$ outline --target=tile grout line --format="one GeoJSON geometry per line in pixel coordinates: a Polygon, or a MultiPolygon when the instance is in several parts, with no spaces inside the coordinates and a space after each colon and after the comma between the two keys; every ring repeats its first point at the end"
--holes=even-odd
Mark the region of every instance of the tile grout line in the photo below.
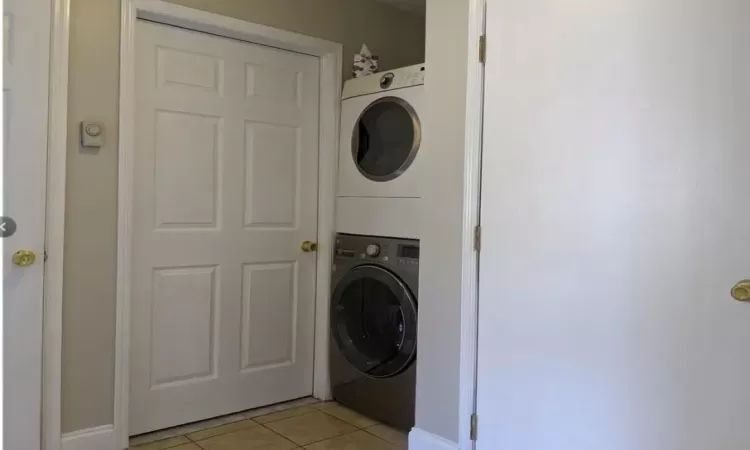
{"type": "Polygon", "coordinates": [[[299,415],[286,418],[272,421],[265,424],[258,424],[261,426],[271,431],[296,445],[298,445],[304,450],[305,447],[311,445],[338,437],[354,433],[363,430],[355,425],[348,422],[344,420],[327,413],[323,410],[317,409],[316,407],[316,411],[305,413],[299,415]],[[266,425],[270,424],[284,420],[302,417],[307,415],[316,413],[317,412],[323,412],[326,416],[331,417],[355,428],[355,431],[346,432],[315,441],[310,442],[303,445],[297,444],[299,443],[293,441],[289,438],[274,430],[266,426],[266,425]]]}
{"type": "MultiPolygon", "coordinates": [[[[287,437],[266,426],[263,424],[258,424],[262,427],[281,437],[287,441],[288,441],[292,443],[300,448],[304,448],[301,445],[287,437]]],[[[294,416],[297,417],[299,416],[294,416]]],[[[272,423],[274,422],[269,422],[272,423]]]]}
{"type": "Polygon", "coordinates": [[[167,447],[163,447],[162,450],[169,450],[184,445],[188,445],[194,442],[189,438],[185,435],[180,435],[158,440],[138,445],[139,446],[131,447],[129,445],[128,449],[138,450],[142,447],[148,446],[152,444],[163,440],[178,439],[182,437],[187,438],[187,442],[178,443],[167,447]]]}
{"type": "MultiPolygon", "coordinates": [[[[202,439],[196,440],[190,437],[189,434],[193,434],[212,429],[239,423],[245,421],[249,421],[255,425],[247,427],[248,429],[257,426],[261,426],[267,428],[264,423],[260,423],[256,419],[264,416],[278,413],[301,407],[308,406],[307,404],[302,406],[294,407],[287,409],[274,412],[251,418],[247,418],[225,424],[207,428],[189,433],[181,436],[186,437],[190,442],[195,443],[216,437],[221,436],[235,432],[244,430],[244,429],[221,432],[217,434],[202,439]]],[[[299,417],[319,411],[317,409],[316,410],[290,417],[273,420],[267,423],[272,423],[292,418],[299,417]]]]}
{"type": "MultiPolygon", "coordinates": [[[[321,411],[316,409],[311,411],[294,416],[274,420],[265,423],[261,423],[256,420],[258,418],[249,418],[227,424],[196,431],[188,434],[182,435],[191,442],[197,444],[202,441],[244,430],[244,429],[222,432],[199,440],[192,439],[189,435],[195,433],[237,423],[247,420],[251,421],[255,425],[247,427],[247,429],[253,428],[259,426],[267,429],[295,444],[298,445],[297,443],[292,441],[279,433],[278,433],[265,425],[289,419],[305,416],[314,413],[321,411]]],[[[267,415],[274,414],[276,413],[270,413],[267,415]]],[[[277,412],[283,412],[284,410],[277,412]]],[[[257,417],[263,417],[262,415],[257,417]]]]}
{"type": "MultiPolygon", "coordinates": [[[[249,420],[260,425],[255,419],[264,416],[307,406],[313,407],[317,410],[316,405],[326,403],[312,397],[301,397],[301,398],[273,404],[216,417],[209,418],[204,420],[180,425],[139,435],[143,436],[151,434],[162,433],[167,431],[216,420],[226,417],[244,414],[256,410],[285,405],[287,403],[294,403],[303,401],[312,400],[303,404],[284,407],[276,411],[272,411],[255,417],[239,417],[235,420],[220,424],[199,429],[170,436],[153,439],[145,441],[133,447],[133,449],[137,449],[143,446],[156,442],[169,439],[175,439],[180,437],[184,437],[188,439],[189,443],[195,443],[198,442],[188,437],[188,434],[192,434],[203,431],[249,420]]],[[[215,436],[223,435],[228,433],[220,433],[215,436]]],[[[173,446],[163,449],[168,450],[174,447],[173,446]]],[[[128,449],[132,448],[129,445],[128,449]]]]}
{"type": "MultiPolygon", "coordinates": [[[[305,447],[329,440],[363,431],[379,440],[400,450],[405,449],[398,444],[389,441],[366,430],[368,427],[362,428],[348,422],[335,416],[326,413],[327,416],[332,417],[354,427],[356,430],[342,433],[322,439],[314,441],[301,445],[287,437],[279,433],[263,424],[257,422],[253,419],[248,419],[256,424],[248,429],[255,428],[255,426],[259,426],[268,430],[289,442],[297,446],[296,450],[300,449],[305,450],[305,447]]],[[[241,429],[222,433],[199,440],[194,440],[187,435],[177,436],[174,438],[185,437],[189,442],[197,446],[202,450],[206,449],[199,443],[210,439],[243,430],[241,429]]],[[[269,424],[283,420],[301,417],[318,411],[305,413],[287,418],[272,421],[267,423],[269,424]]],[[[167,450],[177,447],[186,444],[184,443],[164,448],[167,450]]],[[[370,425],[370,427],[378,425],[379,423],[370,425]]]]}
{"type": "MultiPolygon", "coordinates": [[[[172,437],[167,439],[183,437],[187,439],[188,443],[194,444],[202,450],[206,449],[199,443],[209,439],[260,426],[289,442],[297,446],[296,449],[305,450],[305,447],[329,440],[363,431],[381,441],[400,450],[406,450],[401,445],[385,439],[369,431],[368,428],[384,424],[378,422],[362,427],[343,419],[315,406],[324,403],[322,402],[306,405],[296,406],[255,417],[241,419],[236,421],[199,430],[194,431],[190,433],[172,437]],[[326,416],[337,420],[354,428],[354,430],[337,434],[326,438],[314,441],[301,445],[280,433],[267,426],[280,421],[297,418],[316,413],[321,411],[326,416]],[[227,431],[198,440],[193,439],[188,435],[203,431],[238,423],[246,420],[252,422],[253,425],[237,430],[227,431]],[[301,408],[307,406],[311,406],[314,410],[293,416],[284,418],[277,419],[264,423],[260,423],[256,419],[265,416],[291,410],[297,408],[301,408]]],[[[165,448],[167,450],[177,447],[183,443],[165,448]]]]}
{"type": "Polygon", "coordinates": [[[389,445],[397,448],[400,450],[404,449],[400,445],[389,441],[368,431],[367,428],[373,427],[379,425],[385,425],[381,422],[377,422],[373,424],[369,425],[365,427],[360,427],[352,423],[331,414],[322,409],[318,409],[318,411],[323,413],[328,416],[341,421],[351,426],[355,427],[355,431],[348,432],[340,434],[324,439],[312,442],[304,445],[307,446],[346,435],[353,434],[359,431],[363,431],[381,441],[389,445]]]}
{"type": "Polygon", "coordinates": [[[203,450],[205,450],[205,448],[199,444],[199,443],[192,440],[193,439],[188,438],[190,441],[200,449],[203,450]]]}
{"type": "MultiPolygon", "coordinates": [[[[403,447],[399,444],[392,442],[381,437],[371,432],[366,428],[362,430],[364,431],[372,436],[373,436],[390,445],[399,449],[400,450],[404,450],[409,447],[403,447]]],[[[380,424],[381,423],[374,425],[371,426],[373,427],[380,424]]]]}
{"type": "Polygon", "coordinates": [[[252,419],[243,419],[243,420],[226,424],[195,431],[188,434],[182,435],[185,437],[191,442],[195,443],[216,437],[251,428],[260,425],[252,419]],[[236,424],[244,421],[248,420],[254,425],[248,427],[230,431],[221,432],[214,435],[208,436],[202,439],[197,440],[190,437],[189,434],[193,434],[208,430],[215,428],[219,428],[224,426],[236,424]]]}
{"type": "Polygon", "coordinates": [[[357,430],[349,432],[347,432],[339,434],[322,439],[307,443],[300,447],[304,449],[305,447],[330,440],[336,438],[344,436],[351,434],[353,434],[361,430],[357,429],[357,430]]]}
{"type": "Polygon", "coordinates": [[[380,437],[369,432],[365,429],[357,429],[353,431],[340,434],[323,439],[315,441],[308,443],[303,446],[299,446],[304,450],[308,446],[327,441],[333,439],[357,433],[363,431],[382,442],[399,450],[406,450],[406,448],[399,445],[386,440],[380,437]]]}
{"type": "Polygon", "coordinates": [[[370,432],[365,429],[364,430],[362,430],[379,440],[397,449],[402,450],[406,450],[406,447],[402,447],[401,445],[387,440],[370,432]]]}
{"type": "MultiPolygon", "coordinates": [[[[251,420],[259,425],[263,426],[267,424],[278,422],[284,420],[300,417],[315,413],[320,411],[316,409],[316,410],[303,413],[293,416],[277,419],[264,423],[258,422],[255,417],[249,420],[251,420]]],[[[258,416],[258,418],[262,417],[264,416],[258,416]]]]}
{"type": "MultiPolygon", "coordinates": [[[[380,424],[380,422],[377,422],[373,424],[369,425],[365,427],[361,427],[331,414],[326,412],[325,410],[320,410],[320,412],[322,412],[329,416],[339,420],[352,426],[353,426],[359,430],[365,430],[366,428],[374,426],[380,424]]],[[[362,416],[368,418],[369,420],[373,420],[366,416],[362,416]]]]}
{"type": "MultiPolygon", "coordinates": [[[[235,430],[230,432],[222,433],[202,439],[197,441],[190,438],[185,435],[189,441],[195,444],[203,450],[206,448],[199,443],[221,436],[245,430],[243,429],[240,430],[235,430]]],[[[299,448],[303,448],[299,444],[269,428],[262,424],[255,422],[255,426],[247,428],[250,429],[258,427],[263,428],[281,437],[285,440],[293,444],[299,448]]],[[[298,417],[297,415],[293,417],[298,417]]]]}

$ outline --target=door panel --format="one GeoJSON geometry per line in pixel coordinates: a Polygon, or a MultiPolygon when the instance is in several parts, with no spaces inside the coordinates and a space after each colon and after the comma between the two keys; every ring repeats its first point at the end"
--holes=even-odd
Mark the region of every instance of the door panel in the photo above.
{"type": "Polygon", "coordinates": [[[147,22],[137,23],[137,138],[135,165],[133,268],[133,313],[130,433],[137,434],[312,394],[315,256],[300,250],[302,240],[315,240],[317,233],[319,62],[318,58],[147,22]]]}
{"type": "Polygon", "coordinates": [[[245,183],[245,227],[268,227],[294,229],[297,225],[298,210],[300,206],[297,191],[298,166],[301,134],[299,128],[281,125],[245,122],[245,156],[246,160],[245,183]]]}
{"type": "Polygon", "coordinates": [[[3,240],[3,408],[3,449],[40,449],[41,416],[43,296],[47,148],[51,2],[44,0],[6,0],[4,4],[3,16],[4,22],[3,100],[4,114],[3,197],[2,214],[13,218],[18,225],[15,234],[3,240]],[[36,260],[31,266],[19,267],[12,262],[13,254],[21,249],[35,252],[36,260]]]}
{"type": "Polygon", "coordinates": [[[175,382],[215,376],[216,370],[214,345],[216,338],[215,316],[217,299],[217,267],[182,267],[175,269],[154,269],[154,287],[152,297],[152,320],[155,325],[152,331],[151,379],[151,388],[158,388],[175,382]]]}
{"type": "Polygon", "coordinates": [[[750,441],[750,306],[730,297],[731,285],[750,276],[750,226],[748,168],[750,164],[750,53],[739,43],[750,41],[748,2],[725,0],[586,2],[490,0],[487,11],[487,51],[482,190],[482,249],[480,265],[478,398],[479,450],[746,450],[750,441]]]}
{"type": "Polygon", "coordinates": [[[156,111],[155,127],[156,132],[154,177],[155,181],[156,223],[158,228],[170,228],[177,229],[195,227],[216,228],[218,212],[218,154],[221,137],[221,118],[201,115],[167,111],[156,111]]]}
{"type": "Polygon", "coordinates": [[[296,262],[245,264],[243,268],[242,341],[242,365],[241,370],[246,371],[277,365],[289,365],[295,361],[295,339],[296,331],[294,325],[298,298],[294,291],[297,284],[297,273],[296,262]],[[268,341],[267,336],[274,336],[273,340],[268,341]]]}

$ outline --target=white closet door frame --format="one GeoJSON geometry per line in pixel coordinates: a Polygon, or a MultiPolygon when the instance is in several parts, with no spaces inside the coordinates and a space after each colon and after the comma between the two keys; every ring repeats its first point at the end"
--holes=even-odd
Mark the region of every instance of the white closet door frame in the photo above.
{"type": "Polygon", "coordinates": [[[483,145],[484,64],[480,53],[482,45],[486,45],[485,14],[488,0],[468,0],[468,43],[465,134],[462,246],[461,245],[462,275],[460,308],[461,314],[460,331],[459,398],[459,450],[475,450],[475,442],[472,438],[472,418],[476,411],[478,344],[478,322],[479,252],[481,248],[480,208],[481,192],[481,157],[483,145]],[[480,39],[485,39],[484,43],[480,45],[480,39]]]}
{"type": "Polygon", "coordinates": [[[113,442],[109,448],[124,449],[128,447],[129,370],[131,257],[133,220],[133,151],[135,139],[135,46],[136,20],[141,19],[305,54],[320,58],[320,121],[318,241],[315,318],[315,354],[313,395],[321,399],[330,399],[328,364],[328,334],[331,266],[333,257],[335,188],[339,127],[342,57],[342,48],[340,44],[156,0],[122,0],[120,66],[120,121],[118,197],[117,316],[115,363],[115,385],[113,442]]]}
{"type": "MultiPolygon", "coordinates": [[[[69,56],[70,0],[51,0],[50,5],[51,17],[49,91],[47,138],[47,163],[45,224],[44,293],[43,297],[44,307],[43,319],[42,370],[41,440],[43,450],[61,450],[61,412],[62,349],[63,254],[64,246],[66,177],[66,169],[68,126],[68,76],[69,56]]],[[[11,18],[3,27],[17,26],[11,18]]]]}

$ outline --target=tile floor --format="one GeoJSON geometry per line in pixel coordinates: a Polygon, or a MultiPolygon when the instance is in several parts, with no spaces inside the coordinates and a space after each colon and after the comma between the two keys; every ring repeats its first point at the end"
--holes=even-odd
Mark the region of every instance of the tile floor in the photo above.
{"type": "Polygon", "coordinates": [[[297,449],[318,450],[407,450],[407,434],[387,426],[333,402],[318,402],[313,399],[302,399],[286,403],[258,409],[134,437],[131,440],[131,450],[289,450],[297,449]]]}

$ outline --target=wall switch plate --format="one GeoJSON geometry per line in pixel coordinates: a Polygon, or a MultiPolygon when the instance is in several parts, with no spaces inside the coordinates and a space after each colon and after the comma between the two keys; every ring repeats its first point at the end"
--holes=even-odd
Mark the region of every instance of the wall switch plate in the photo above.
{"type": "Polygon", "coordinates": [[[82,121],[80,131],[81,139],[81,145],[85,147],[101,148],[104,144],[104,126],[101,122],[89,121],[82,121]]]}

